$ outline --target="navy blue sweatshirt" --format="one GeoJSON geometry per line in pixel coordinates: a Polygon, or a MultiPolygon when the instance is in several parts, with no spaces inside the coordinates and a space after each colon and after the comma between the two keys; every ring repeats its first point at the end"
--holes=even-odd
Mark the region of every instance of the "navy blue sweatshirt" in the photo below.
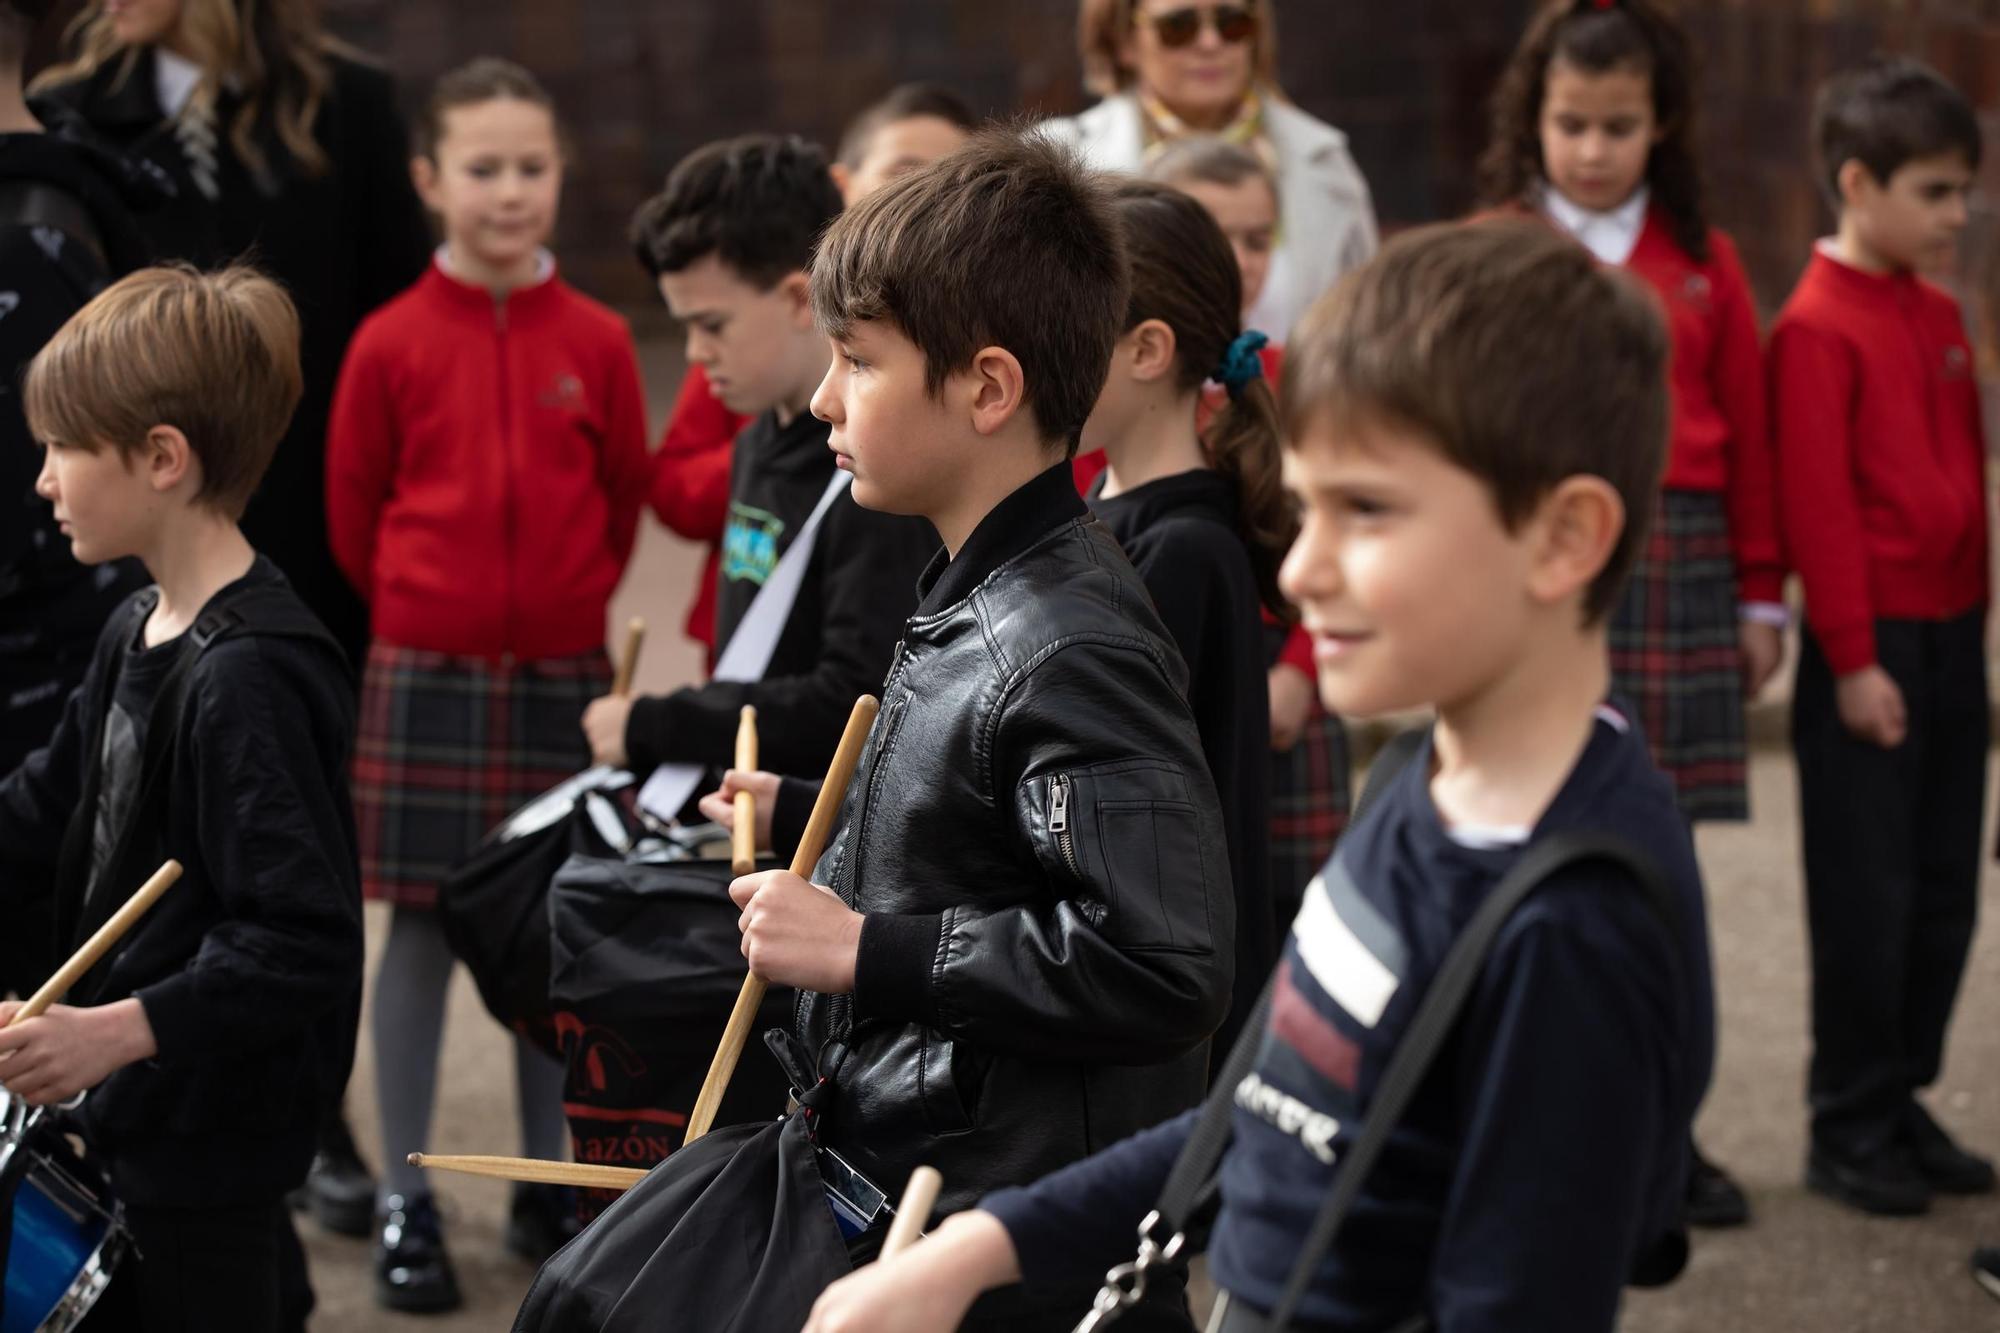
{"type": "MultiPolygon", "coordinates": [[[[1298,1328],[1377,1329],[1426,1310],[1440,1332],[1609,1330],[1634,1261],[1678,1219],[1690,1124],[1712,1070],[1713,1000],[1699,872],[1670,788],[1623,717],[1606,707],[1580,760],[1530,836],[1583,830],[1619,836],[1655,860],[1680,902],[1681,941],[1672,941],[1638,883],[1596,863],[1565,872],[1531,896],[1505,926],[1460,1022],[1379,1161],[1301,1307],[1298,1328]]],[[[1312,886],[1287,944],[1258,1063],[1237,1087],[1234,1138],[1222,1164],[1222,1203],[1208,1248],[1216,1284],[1260,1311],[1275,1305],[1341,1158],[1364,1124],[1376,1083],[1455,937],[1520,855],[1524,843],[1447,831],[1428,794],[1428,744],[1352,830],[1312,886]]],[[[1151,1208],[1195,1118],[1190,1112],[1025,1188],[994,1193],[981,1204],[1009,1229],[1029,1283],[1075,1278],[1132,1255],[1137,1220],[1151,1208]]]]}

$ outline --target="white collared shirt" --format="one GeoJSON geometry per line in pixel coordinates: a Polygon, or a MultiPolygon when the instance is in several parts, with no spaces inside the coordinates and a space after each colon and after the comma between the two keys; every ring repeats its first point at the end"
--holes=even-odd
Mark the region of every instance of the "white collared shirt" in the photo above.
{"type": "Polygon", "coordinates": [[[177,117],[188,103],[203,74],[201,66],[191,60],[157,46],[154,50],[157,98],[166,118],[171,119],[177,117]]]}
{"type": "Polygon", "coordinates": [[[1551,185],[1543,189],[1543,210],[1554,223],[1586,247],[1600,263],[1616,267],[1623,267],[1630,259],[1644,228],[1649,201],[1649,188],[1642,183],[1631,197],[1614,209],[1602,212],[1585,209],[1571,201],[1551,185]]]}

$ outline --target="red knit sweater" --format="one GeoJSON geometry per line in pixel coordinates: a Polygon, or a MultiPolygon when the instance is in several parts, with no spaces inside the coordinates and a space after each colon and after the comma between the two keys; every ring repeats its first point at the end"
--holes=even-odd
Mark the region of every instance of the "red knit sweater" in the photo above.
{"type": "Polygon", "coordinates": [[[1709,260],[1698,264],[1674,241],[1667,218],[1656,208],[1650,212],[1626,267],[1659,294],[1671,333],[1671,435],[1664,489],[1724,494],[1740,601],[1779,602],[1784,574],[1775,501],[1775,462],[1767,424],[1765,377],[1754,300],[1733,243],[1723,231],[1709,230],[1709,260]]]}
{"type": "Polygon", "coordinates": [[[1909,274],[1876,275],[1857,270],[1820,251],[1816,253],[1772,330],[1770,378],[1781,480],[1781,510],[1787,554],[1804,581],[1807,621],[1835,673],[1848,674],[1875,662],[1875,619],[1950,619],[1985,605],[1988,596],[1987,515],[1982,424],[1972,353],[1957,306],[1950,296],[1909,274]]]}
{"type": "Polygon", "coordinates": [[[327,452],[329,534],[335,557],[370,606],[373,633],[395,645],[469,656],[532,658],[581,654],[605,644],[607,602],[622,575],[651,478],[641,388],[631,339],[622,319],[552,276],[497,302],[487,290],[458,281],[434,265],[415,285],[368,317],[351,342],[330,415],[327,452]]]}

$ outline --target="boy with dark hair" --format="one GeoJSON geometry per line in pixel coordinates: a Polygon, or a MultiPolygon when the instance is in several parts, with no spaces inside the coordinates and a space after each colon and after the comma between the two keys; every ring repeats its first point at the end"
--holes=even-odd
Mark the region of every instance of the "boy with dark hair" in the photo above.
{"type": "Polygon", "coordinates": [[[355,836],[344,773],[355,726],[353,685],[340,650],[272,563],[249,546],[236,526],[300,397],[299,324],[289,300],[273,282],[241,267],[210,276],[183,269],[143,269],[104,291],[62,329],[30,366],[23,394],[30,431],[47,448],[38,485],[82,562],[136,556],[157,580],[114,613],[51,741],[0,786],[0,852],[11,920],[24,886],[52,880],[62,952],[82,942],[167,857],[183,863],[184,877],[56,1007],[8,1029],[16,1004],[0,1006],[0,1084],[31,1106],[51,1106],[88,1091],[75,1124],[104,1163],[136,1248],[117,1272],[92,1327],[297,1330],[313,1300],[283,1194],[304,1179],[322,1112],[347,1075],[359,1018],[363,945],[355,836]]]}
{"type": "Polygon", "coordinates": [[[805,276],[815,242],[843,205],[820,149],[795,137],[752,135],[705,145],[675,166],[662,193],[642,205],[632,228],[636,248],[675,317],[687,325],[687,354],[726,408],[756,418],[735,442],[716,616],[717,641],[725,656],[719,678],[663,696],[596,699],[584,717],[596,760],[646,773],[665,763],[724,766],[731,756],[741,706],[756,705],[763,752],[774,766],[811,773],[829,762],[854,696],[878,687],[934,539],[920,522],[863,512],[848,496],[827,444],[828,429],[807,407],[826,368],[827,346],[814,329],[805,276]],[[732,642],[787,552],[811,530],[810,559],[786,615],[756,617],[751,633],[774,641],[760,670],[729,671],[732,642]]]}
{"type": "MultiPolygon", "coordinates": [[[[1220,810],[1184,693],[1187,672],[1131,564],[1075,493],[1067,460],[1102,387],[1126,307],[1127,263],[1103,186],[1068,151],[1039,137],[995,133],[861,201],[830,228],[813,267],[811,301],[836,357],[813,401],[861,506],[930,519],[945,545],[921,577],[922,603],[904,633],[834,841],[810,883],[783,871],[746,877],[733,884],[752,971],[801,990],[796,1034],[835,1089],[820,1139],[877,1182],[901,1182],[918,1162],[940,1168],[948,1207],[1073,1161],[1198,1100],[1206,1079],[1208,1044],[1230,1001],[1233,912],[1220,810]]],[[[980,1307],[967,1329],[1067,1329],[1086,1288],[1071,1289],[1002,1295],[980,1307]]],[[[873,1230],[850,1242],[860,1256],[881,1242],[873,1230]]]]}
{"type": "Polygon", "coordinates": [[[1938,1076],[1947,1026],[1975,924],[1989,726],[1984,638],[1988,590],[1986,459],[1973,354],[1954,300],[1916,275],[1952,261],[1982,145],[1976,117],[1962,96],[1928,67],[1903,59],[1879,61],[1829,82],[1817,101],[1815,132],[1824,182],[1839,218],[1837,235],[1821,242],[1772,331],[1770,364],[1783,538],[1804,585],[1806,621],[1792,711],[1813,971],[1810,1188],[1873,1214],[1922,1213],[1935,1193],[1983,1193],[1994,1188],[1992,1164],[1955,1144],[1914,1095],[1938,1076]]]}
{"type": "MultiPolygon", "coordinates": [[[[1676,1229],[1692,1118],[1711,1069],[1712,1002],[1700,884],[1685,823],[1630,720],[1605,701],[1610,679],[1605,622],[1641,545],[1665,453],[1667,337],[1646,296],[1540,225],[1505,221],[1409,233],[1348,279],[1294,330],[1283,388],[1291,437],[1286,470],[1305,517],[1282,580],[1314,638],[1325,704],[1349,716],[1435,705],[1436,726],[1360,817],[1307,894],[1268,997],[1269,1021],[1233,1096],[1209,1256],[1220,1295],[1213,1329],[1259,1330],[1280,1299],[1311,1223],[1364,1135],[1393,1128],[1333,1242],[1311,1270],[1293,1328],[1360,1330],[1417,1327],[1556,1333],[1612,1328],[1623,1283],[1642,1267],[1656,1278],[1686,1252],[1676,1229]],[[1371,1124],[1399,1048],[1427,1038],[1412,1022],[1461,934],[1514,868],[1558,838],[1614,838],[1663,875],[1664,903],[1645,892],[1633,861],[1570,861],[1506,917],[1436,1063],[1392,1126],[1371,1124]]],[[[1194,1126],[1189,1114],[1028,1187],[992,1195],[897,1258],[834,1285],[818,1303],[811,1331],[946,1329],[979,1289],[1020,1278],[1037,1285],[1079,1278],[1123,1259],[1194,1126]]]]}
{"type": "MultiPolygon", "coordinates": [[[[686,622],[687,636],[703,645],[712,661],[716,646],[716,589],[720,567],[720,545],[727,517],[734,438],[749,421],[720,402],[700,365],[693,365],[684,379],[657,452],[650,503],[663,525],[684,538],[710,545],[686,622]]],[[[839,158],[828,168],[845,204],[851,204],[885,182],[956,150],[979,121],[956,95],[932,85],[912,84],[900,86],[853,120],[842,139],[839,158]]],[[[641,264],[657,279],[650,255],[641,247],[641,264]]]]}

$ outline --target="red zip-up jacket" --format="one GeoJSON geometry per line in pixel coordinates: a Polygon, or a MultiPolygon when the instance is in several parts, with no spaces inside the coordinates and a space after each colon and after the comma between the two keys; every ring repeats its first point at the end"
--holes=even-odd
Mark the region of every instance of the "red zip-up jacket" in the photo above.
{"type": "Polygon", "coordinates": [[[1972,352],[1957,305],[1946,293],[1907,273],[1875,275],[1854,268],[1817,250],[1773,328],[1770,356],[1771,401],[1778,448],[1781,511],[1787,554],[1804,581],[1806,620],[1835,674],[1846,675],[1875,663],[1875,619],[1946,620],[1983,607],[1988,597],[1988,525],[1983,428],[1972,352]]]}
{"type": "Polygon", "coordinates": [[[650,504],[659,520],[678,536],[708,545],[708,555],[700,572],[685,625],[686,636],[704,646],[711,667],[715,656],[719,551],[728,508],[735,437],[751,419],[734,413],[714,395],[704,370],[698,365],[688,368],[655,459],[650,504]]]}
{"type": "Polygon", "coordinates": [[[1671,434],[1663,489],[1723,494],[1736,569],[1739,602],[1780,602],[1785,571],[1776,508],[1775,460],[1768,428],[1765,371],[1754,300],[1732,240],[1718,229],[1709,229],[1709,259],[1698,263],[1675,242],[1667,220],[1657,208],[1650,211],[1626,267],[1659,294],[1671,337],[1671,434]]]}
{"type": "Polygon", "coordinates": [[[607,603],[625,568],[651,480],[642,392],[630,334],[620,317],[551,276],[497,301],[486,289],[459,281],[434,264],[423,278],[365,320],[350,345],[333,404],[326,445],[329,534],[335,558],[369,604],[373,634],[394,645],[475,657],[530,659],[583,654],[605,644],[607,603]]]}

